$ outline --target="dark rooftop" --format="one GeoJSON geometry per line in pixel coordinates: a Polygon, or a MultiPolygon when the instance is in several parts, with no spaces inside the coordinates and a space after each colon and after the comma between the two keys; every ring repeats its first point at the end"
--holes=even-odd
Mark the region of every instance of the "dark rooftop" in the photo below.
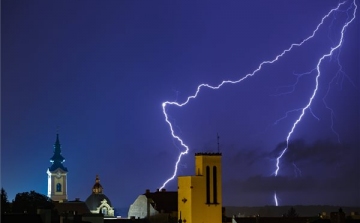
{"type": "Polygon", "coordinates": [[[154,208],[155,209],[160,212],[162,211],[166,213],[169,213],[174,211],[178,211],[178,192],[176,191],[166,191],[164,188],[163,190],[154,192],[150,192],[148,191],[144,194],[147,198],[151,198],[153,201],[153,203],[151,203],[154,208]]]}
{"type": "Polygon", "coordinates": [[[218,152],[214,153],[207,153],[201,152],[199,153],[195,153],[195,156],[204,156],[202,155],[211,156],[220,156],[223,154],[218,152]]]}
{"type": "Polygon", "coordinates": [[[88,208],[85,202],[81,201],[68,201],[66,202],[54,202],[55,206],[55,208],[58,212],[59,214],[66,213],[71,213],[82,214],[91,213],[88,208]]]}

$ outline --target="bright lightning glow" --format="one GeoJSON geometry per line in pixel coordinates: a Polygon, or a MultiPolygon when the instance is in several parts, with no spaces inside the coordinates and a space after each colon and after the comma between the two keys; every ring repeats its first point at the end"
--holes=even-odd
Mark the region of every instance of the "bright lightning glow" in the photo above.
{"type": "Polygon", "coordinates": [[[275,205],[278,206],[278,202],[276,194],[276,191],[274,194],[275,205]]]}
{"type": "MultiPolygon", "coordinates": [[[[164,182],[160,189],[164,188],[166,184],[175,178],[177,173],[179,163],[182,157],[188,153],[189,148],[184,142],[174,131],[173,124],[169,121],[169,117],[167,113],[167,106],[172,105],[179,107],[185,106],[189,101],[196,98],[200,92],[201,89],[205,87],[211,89],[216,90],[226,84],[236,84],[243,81],[249,77],[253,76],[262,69],[263,65],[268,64],[273,64],[290,51],[295,47],[301,46],[306,42],[314,37],[320,27],[324,22],[333,12],[338,10],[346,2],[343,2],[338,4],[336,8],[331,9],[322,19],[310,36],[306,38],[299,43],[295,43],[291,44],[289,48],[286,49],[276,56],[273,60],[263,61],[253,72],[248,74],[237,80],[223,80],[220,84],[216,86],[212,86],[204,83],[199,85],[196,90],[195,94],[188,96],[186,100],[182,104],[175,101],[166,101],[162,103],[162,110],[165,117],[165,121],[168,123],[170,130],[173,139],[178,141],[185,150],[180,153],[175,164],[173,175],[168,179],[164,182]]],[[[277,176],[280,168],[279,164],[280,160],[283,156],[287,149],[289,144],[289,140],[297,125],[301,120],[307,110],[311,110],[310,106],[316,94],[318,87],[318,80],[320,76],[320,65],[324,59],[331,56],[335,50],[337,50],[341,45],[343,41],[344,32],[347,27],[355,18],[355,14],[357,7],[354,0],[353,4],[354,6],[354,12],[352,18],[347,22],[346,22],[341,31],[341,37],[339,43],[334,47],[332,47],[329,53],[322,56],[319,60],[316,67],[317,76],[316,77],[316,85],[312,95],[309,100],[305,107],[299,109],[301,113],[297,120],[293,124],[291,129],[286,138],[286,147],[279,155],[276,160],[276,165],[275,176],[277,176]]],[[[278,205],[277,195],[275,191],[274,198],[276,206],[278,205]]]]}

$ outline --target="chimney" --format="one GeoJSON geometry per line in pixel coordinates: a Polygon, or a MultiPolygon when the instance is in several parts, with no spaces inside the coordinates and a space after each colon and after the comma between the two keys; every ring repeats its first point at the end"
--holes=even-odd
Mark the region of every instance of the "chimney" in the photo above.
{"type": "Polygon", "coordinates": [[[157,189],[156,192],[159,192],[159,189],[157,189]]]}
{"type": "Polygon", "coordinates": [[[167,189],[163,188],[162,187],[161,192],[166,192],[166,190],[167,189]]]}
{"type": "Polygon", "coordinates": [[[150,190],[148,189],[147,188],[145,193],[148,194],[150,193],[150,190]]]}

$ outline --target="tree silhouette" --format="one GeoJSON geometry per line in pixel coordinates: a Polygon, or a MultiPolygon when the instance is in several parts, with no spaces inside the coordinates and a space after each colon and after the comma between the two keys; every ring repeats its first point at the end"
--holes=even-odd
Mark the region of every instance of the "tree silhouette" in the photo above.
{"type": "Polygon", "coordinates": [[[284,214],[284,217],[295,218],[295,217],[299,217],[299,215],[296,211],[295,208],[291,207],[287,212],[288,213],[284,214]]]}
{"type": "Polygon", "coordinates": [[[1,188],[1,214],[8,213],[10,212],[10,203],[9,203],[6,191],[5,192],[4,188],[1,188]]]}
{"type": "Polygon", "coordinates": [[[52,209],[54,208],[54,204],[53,204],[51,199],[44,195],[38,193],[34,191],[32,191],[28,192],[18,193],[12,203],[13,214],[14,213],[24,213],[35,214],[37,213],[37,209],[52,209]]]}

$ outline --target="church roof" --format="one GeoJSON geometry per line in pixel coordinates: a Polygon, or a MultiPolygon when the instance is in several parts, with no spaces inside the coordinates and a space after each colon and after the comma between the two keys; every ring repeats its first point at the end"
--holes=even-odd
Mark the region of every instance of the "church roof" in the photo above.
{"type": "Polygon", "coordinates": [[[100,176],[96,175],[95,183],[92,189],[92,194],[87,198],[85,202],[89,209],[92,210],[96,210],[101,204],[104,199],[105,199],[107,203],[112,207],[110,199],[104,194],[103,193],[103,188],[101,184],[100,183],[99,177],[100,176]]]}
{"type": "Polygon", "coordinates": [[[104,194],[96,194],[92,193],[86,200],[85,202],[87,206],[90,210],[95,210],[100,206],[102,201],[105,199],[108,204],[112,207],[110,199],[104,194]]]}
{"type": "Polygon", "coordinates": [[[88,208],[85,202],[77,200],[73,201],[61,202],[54,202],[55,206],[55,208],[58,212],[59,214],[63,213],[67,213],[71,212],[72,213],[76,212],[78,214],[82,214],[91,213],[88,208]]]}
{"type": "Polygon", "coordinates": [[[65,172],[68,172],[67,168],[63,166],[63,164],[58,162],[54,162],[49,168],[49,171],[52,172],[58,169],[59,168],[65,172]]]}
{"type": "Polygon", "coordinates": [[[212,153],[210,152],[211,153],[201,152],[199,153],[195,153],[195,156],[220,156],[223,155],[219,152],[212,153]]]}
{"type": "Polygon", "coordinates": [[[159,212],[163,211],[166,213],[172,212],[174,211],[178,211],[178,192],[176,191],[167,191],[164,189],[160,190],[162,191],[157,191],[153,193],[152,193],[148,191],[144,194],[148,199],[150,198],[154,202],[151,202],[151,203],[155,210],[159,211],[159,212]]]}
{"type": "Polygon", "coordinates": [[[50,158],[50,162],[53,164],[49,167],[49,171],[54,171],[59,168],[66,172],[68,171],[67,168],[61,163],[65,162],[65,158],[61,155],[61,145],[59,139],[59,134],[57,134],[56,141],[54,145],[54,153],[52,157],[50,158]]]}

